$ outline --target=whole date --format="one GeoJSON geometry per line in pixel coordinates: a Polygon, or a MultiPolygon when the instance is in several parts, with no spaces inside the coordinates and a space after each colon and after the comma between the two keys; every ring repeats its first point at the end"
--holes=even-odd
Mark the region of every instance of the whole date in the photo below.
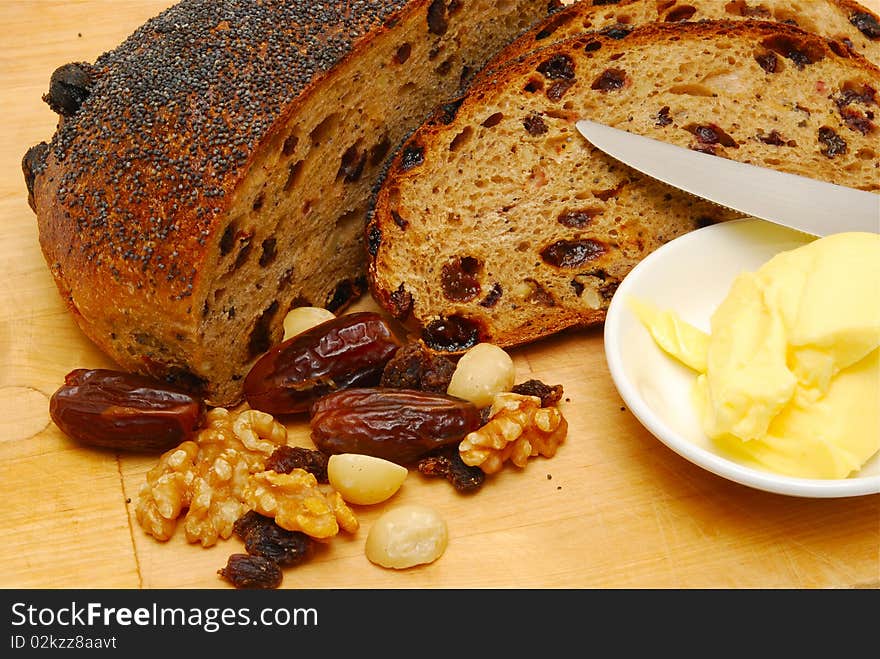
{"type": "Polygon", "coordinates": [[[342,388],[370,386],[378,383],[385,365],[401,345],[387,323],[379,314],[372,312],[358,312],[337,317],[320,324],[277,345],[264,354],[253,366],[244,381],[245,398],[251,407],[272,414],[287,414],[305,412],[317,398],[342,388]]]}
{"type": "Polygon", "coordinates": [[[311,407],[311,437],[317,448],[326,453],[356,453],[374,456],[402,464],[413,463],[428,453],[441,447],[460,442],[465,435],[479,427],[481,420],[479,410],[472,403],[444,394],[413,390],[376,387],[341,390],[318,399],[311,407]]]}
{"type": "Polygon", "coordinates": [[[50,398],[50,417],[64,433],[83,444],[117,450],[138,451],[162,451],[177,445],[186,440],[195,432],[204,418],[205,407],[202,401],[187,393],[145,376],[104,369],[77,369],[66,375],[65,382],[50,398]]]}

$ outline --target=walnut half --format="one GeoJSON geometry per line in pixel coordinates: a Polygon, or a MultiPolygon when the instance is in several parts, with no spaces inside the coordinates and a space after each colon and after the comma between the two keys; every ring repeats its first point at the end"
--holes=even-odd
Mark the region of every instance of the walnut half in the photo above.
{"type": "Polygon", "coordinates": [[[567,422],[557,407],[541,407],[541,398],[507,392],[495,394],[490,411],[489,421],[479,429],[466,435],[459,446],[459,452],[464,463],[470,466],[478,466],[487,474],[497,473],[508,459],[521,468],[525,467],[530,457],[541,455],[548,458],[554,455],[567,434],[567,422]]]}

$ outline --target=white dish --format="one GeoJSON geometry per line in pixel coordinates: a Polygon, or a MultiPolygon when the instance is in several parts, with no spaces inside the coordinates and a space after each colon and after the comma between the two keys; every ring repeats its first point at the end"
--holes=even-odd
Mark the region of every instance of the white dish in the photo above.
{"type": "Polygon", "coordinates": [[[621,283],[610,303],[604,329],[605,348],[608,365],[616,387],[631,411],[650,432],[679,455],[717,475],[741,484],[769,492],[802,497],[831,498],[874,494],[880,492],[880,455],[876,455],[857,473],[846,479],[804,479],[781,475],[741,463],[722,453],[702,431],[690,395],[695,373],[663,352],[624,301],[631,295],[675,311],[694,326],[708,332],[710,316],[727,294],[734,277],[741,272],[756,270],[777,253],[803,245],[811,240],[810,236],[761,220],[747,218],[709,226],[686,234],[666,244],[641,261],[621,283]]]}

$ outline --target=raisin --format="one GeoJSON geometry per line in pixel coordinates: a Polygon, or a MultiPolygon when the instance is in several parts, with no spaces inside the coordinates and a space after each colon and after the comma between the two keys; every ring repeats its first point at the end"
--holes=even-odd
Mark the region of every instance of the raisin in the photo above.
{"type": "Polygon", "coordinates": [[[51,418],[62,431],[75,440],[87,445],[129,451],[162,451],[177,445],[190,438],[200,425],[205,415],[205,403],[186,392],[148,377],[105,369],[76,369],[66,376],[65,383],[51,396],[49,410],[51,418]]]}
{"type": "Polygon", "coordinates": [[[424,162],[424,148],[421,146],[415,145],[417,146],[408,146],[403,151],[401,159],[401,167],[402,171],[408,171],[420,165],[424,162]]]}
{"type": "Polygon", "coordinates": [[[429,350],[422,340],[413,340],[401,347],[386,365],[379,386],[386,387],[438,392],[445,393],[456,367],[455,363],[447,357],[429,350]]]}
{"type": "Polygon", "coordinates": [[[556,301],[553,295],[539,282],[533,278],[525,278],[524,281],[528,284],[530,289],[528,294],[523,298],[527,302],[537,304],[542,306],[551,307],[556,306],[556,301]]]}
{"type": "Polygon", "coordinates": [[[493,285],[488,294],[478,304],[483,307],[487,308],[491,308],[496,305],[503,293],[501,285],[496,282],[493,285]]]}
{"type": "Polygon", "coordinates": [[[846,153],[847,149],[847,143],[831,128],[824,126],[818,130],[818,140],[823,146],[820,151],[828,158],[832,158],[840,154],[846,153]]]}
{"type": "Polygon", "coordinates": [[[863,33],[866,37],[872,40],[880,39],[880,23],[874,15],[866,12],[856,12],[850,16],[849,22],[863,33]]]}
{"type": "Polygon", "coordinates": [[[846,108],[841,111],[841,116],[849,129],[867,135],[874,127],[873,122],[862,114],[858,110],[850,108],[846,108]]]}
{"type": "Polygon", "coordinates": [[[756,55],[755,54],[755,59],[759,66],[768,73],[775,73],[777,69],[778,61],[777,55],[772,52],[768,52],[756,55]]]}
{"type": "Polygon", "coordinates": [[[367,158],[367,153],[359,150],[356,144],[345,151],[342,157],[340,166],[336,176],[336,180],[342,179],[347,183],[355,182],[359,180],[362,174],[367,158]]]}
{"type": "Polygon", "coordinates": [[[279,305],[276,299],[270,306],[265,309],[255,322],[254,326],[249,337],[248,350],[250,356],[254,357],[263,353],[268,350],[272,342],[271,331],[271,322],[278,310],[279,305]]]}
{"type": "Polygon", "coordinates": [[[322,452],[307,448],[283,445],[276,448],[267,460],[265,466],[265,470],[288,474],[294,469],[299,468],[311,473],[319,483],[328,483],[327,467],[328,457],[322,452]]]}
{"type": "Polygon", "coordinates": [[[391,211],[391,218],[401,231],[406,231],[406,229],[409,225],[409,222],[402,217],[401,214],[396,211],[391,211]]]}
{"type": "Polygon", "coordinates": [[[313,541],[307,534],[297,531],[290,531],[277,525],[273,520],[270,524],[258,525],[253,526],[246,535],[244,539],[246,551],[252,556],[257,556],[272,560],[281,567],[291,567],[304,562],[310,557],[314,546],[313,541]]]}
{"type": "Polygon", "coordinates": [[[792,61],[798,69],[802,69],[807,65],[817,62],[825,56],[820,47],[812,45],[807,42],[802,42],[792,37],[785,35],[779,35],[777,36],[769,37],[761,42],[762,46],[792,61]]]}
{"type": "Polygon", "coordinates": [[[61,66],[51,74],[49,91],[42,98],[53,111],[63,116],[71,116],[75,114],[89,95],[92,82],[91,66],[84,63],[72,63],[61,66]]]}
{"type": "Polygon", "coordinates": [[[252,556],[248,554],[234,554],[229,557],[226,567],[217,570],[219,575],[230,582],[235,588],[244,589],[274,589],[280,586],[283,576],[279,565],[273,560],[260,556],[252,556]]]}
{"type": "Polygon", "coordinates": [[[441,273],[441,286],[445,297],[450,300],[458,302],[470,301],[479,295],[481,288],[478,276],[482,267],[482,261],[473,257],[468,256],[464,257],[456,257],[450,262],[443,265],[441,273]]]}
{"type": "Polygon", "coordinates": [[[412,463],[434,450],[447,445],[457,444],[470,432],[480,426],[480,412],[474,404],[445,394],[379,387],[344,389],[318,399],[312,406],[310,424],[312,441],[320,450],[329,454],[356,453],[374,456],[402,464],[412,463]]]}
{"type": "Polygon", "coordinates": [[[606,92],[618,90],[624,87],[626,83],[626,74],[623,70],[614,68],[604,70],[591,85],[591,89],[606,92]]]}
{"type": "Polygon", "coordinates": [[[575,66],[573,60],[566,55],[561,54],[557,54],[544,61],[538,65],[537,70],[548,79],[555,80],[573,80],[575,76],[575,66]]]}
{"type": "Polygon", "coordinates": [[[354,299],[362,293],[366,285],[365,278],[359,277],[353,280],[348,278],[339,283],[332,294],[326,302],[325,307],[332,312],[336,312],[349,304],[354,299]]]}
{"type": "Polygon", "coordinates": [[[22,160],[22,170],[25,180],[26,188],[28,192],[28,202],[31,209],[36,212],[34,193],[34,187],[37,175],[44,170],[46,161],[49,151],[49,145],[45,142],[41,142],[31,147],[25,154],[22,160]]]}
{"type": "Polygon", "coordinates": [[[274,261],[277,255],[277,240],[274,238],[267,238],[261,242],[261,255],[259,261],[260,267],[266,267],[274,261]]]}
{"type": "Polygon", "coordinates": [[[758,140],[765,144],[776,146],[783,146],[787,143],[782,138],[781,134],[777,130],[773,129],[768,135],[761,131],[755,136],[758,140]]]}
{"type": "Polygon", "coordinates": [[[248,510],[235,521],[233,525],[233,533],[242,540],[244,541],[250,531],[254,528],[274,524],[274,519],[262,515],[253,510],[248,510]]]}
{"type": "Polygon", "coordinates": [[[697,125],[699,124],[689,124],[683,128],[695,135],[700,143],[705,144],[720,144],[726,147],[738,148],[736,141],[722,129],[715,124],[697,125]]]}
{"type": "Polygon", "coordinates": [[[263,355],[253,366],[244,381],[244,395],[252,408],[274,414],[303,413],[316,398],[337,389],[352,386],[367,386],[378,382],[385,364],[400,345],[385,319],[375,312],[358,312],[337,317],[327,321],[277,345],[263,355]]]}
{"type": "Polygon", "coordinates": [[[523,125],[527,133],[532,136],[535,137],[542,135],[548,132],[548,128],[539,113],[532,112],[523,119],[523,125]]]}
{"type": "Polygon", "coordinates": [[[402,283],[390,295],[391,312],[396,319],[402,321],[407,319],[412,310],[413,304],[413,297],[411,293],[405,289],[404,284],[402,283]]]}
{"type": "Polygon", "coordinates": [[[429,31],[433,34],[440,36],[446,33],[448,26],[447,9],[445,4],[445,0],[433,0],[428,8],[427,16],[427,20],[429,31]]]}
{"type": "Polygon", "coordinates": [[[389,151],[391,147],[391,142],[389,136],[386,134],[369,150],[369,163],[374,166],[382,162],[389,151]]]}
{"type": "Polygon", "coordinates": [[[476,321],[457,315],[452,315],[446,318],[441,318],[430,322],[424,329],[422,333],[422,338],[429,347],[435,350],[449,352],[461,352],[477,344],[481,338],[480,328],[476,321]]]}
{"type": "Polygon", "coordinates": [[[511,392],[522,395],[535,396],[541,398],[541,407],[546,407],[554,405],[560,401],[563,395],[563,389],[562,385],[548,385],[537,379],[530,379],[512,387],[511,392]]]}
{"type": "Polygon", "coordinates": [[[574,83],[572,80],[561,80],[553,83],[547,90],[546,95],[549,100],[556,101],[560,100],[574,83]]]}
{"type": "Polygon", "coordinates": [[[669,106],[665,106],[659,110],[656,116],[655,125],[659,127],[667,126],[673,122],[670,116],[669,117],[670,108],[669,106]]]}
{"type": "Polygon", "coordinates": [[[472,467],[465,464],[462,460],[457,446],[453,446],[421,459],[417,466],[419,472],[425,476],[445,478],[460,493],[467,494],[475,492],[483,485],[485,478],[485,473],[477,466],[472,467]]]}
{"type": "Polygon", "coordinates": [[[580,240],[560,240],[544,248],[541,252],[542,259],[550,265],[562,268],[571,268],[578,267],[584,263],[599,257],[607,251],[607,246],[602,242],[591,239],[582,239],[580,240]]]}
{"type": "Polygon", "coordinates": [[[571,211],[566,211],[558,216],[557,221],[564,226],[571,228],[582,228],[591,223],[594,218],[602,213],[602,208],[585,208],[571,211]]]}

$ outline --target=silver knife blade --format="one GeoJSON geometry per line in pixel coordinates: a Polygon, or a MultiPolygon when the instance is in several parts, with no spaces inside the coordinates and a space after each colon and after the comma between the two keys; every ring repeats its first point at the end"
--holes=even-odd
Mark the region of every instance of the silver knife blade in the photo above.
{"type": "Polygon", "coordinates": [[[634,169],[689,193],[745,214],[819,236],[848,231],[880,232],[880,195],[699,152],[587,120],[576,122],[577,130],[597,148],[634,169]]]}

